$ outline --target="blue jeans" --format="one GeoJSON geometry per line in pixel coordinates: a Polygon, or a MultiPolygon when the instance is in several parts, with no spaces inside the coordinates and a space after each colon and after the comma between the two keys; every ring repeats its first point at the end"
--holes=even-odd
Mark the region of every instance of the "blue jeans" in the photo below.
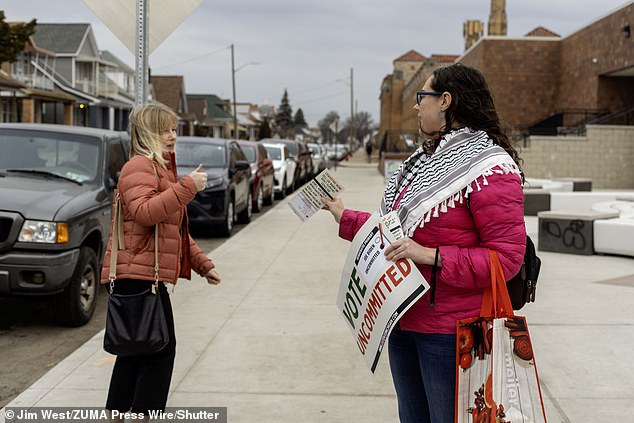
{"type": "Polygon", "coordinates": [[[454,423],[456,363],[456,336],[444,334],[427,334],[405,331],[395,328],[392,332],[389,339],[389,359],[392,376],[397,395],[400,423],[454,423]]]}

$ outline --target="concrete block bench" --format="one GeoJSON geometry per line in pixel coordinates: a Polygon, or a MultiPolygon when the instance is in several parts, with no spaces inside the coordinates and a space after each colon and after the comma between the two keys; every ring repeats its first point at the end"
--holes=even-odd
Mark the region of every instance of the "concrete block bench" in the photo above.
{"type": "Polygon", "coordinates": [[[624,255],[634,257],[634,217],[630,218],[624,218],[601,220],[594,220],[593,225],[594,237],[593,242],[595,252],[599,253],[624,255]]]}
{"type": "Polygon", "coordinates": [[[590,192],[551,192],[550,211],[590,211],[593,204],[608,201],[614,201],[618,198],[627,198],[631,193],[620,191],[594,191],[590,192]]]}
{"type": "Polygon", "coordinates": [[[618,212],[572,211],[544,211],[538,213],[538,250],[573,254],[594,255],[594,240],[593,223],[598,220],[618,217],[618,212]]]}
{"type": "MultiPolygon", "coordinates": [[[[613,200],[615,201],[609,201],[597,203],[593,204],[591,208],[593,211],[606,212],[619,212],[619,218],[634,218],[634,201],[613,200]]],[[[634,243],[634,239],[632,242],[634,243]]]]}
{"type": "Polygon", "coordinates": [[[524,216],[537,216],[538,212],[550,210],[550,192],[546,190],[542,189],[528,189],[524,191],[524,216]]]}
{"type": "Polygon", "coordinates": [[[592,180],[588,178],[571,177],[567,178],[557,178],[553,180],[556,182],[572,182],[572,191],[577,192],[588,192],[592,191],[592,180]]]}

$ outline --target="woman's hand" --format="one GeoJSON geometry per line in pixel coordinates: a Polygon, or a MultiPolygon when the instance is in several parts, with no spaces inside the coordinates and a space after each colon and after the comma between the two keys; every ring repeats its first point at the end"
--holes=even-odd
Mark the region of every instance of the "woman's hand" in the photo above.
{"type": "Polygon", "coordinates": [[[344,208],[343,202],[340,198],[330,199],[331,198],[322,197],[321,200],[324,205],[322,208],[323,210],[327,210],[331,212],[336,222],[339,223],[341,219],[344,208]]]}
{"type": "Polygon", "coordinates": [[[218,285],[221,281],[221,278],[219,274],[215,269],[211,269],[204,277],[207,279],[208,284],[214,285],[218,285]]]}
{"type": "Polygon", "coordinates": [[[193,171],[188,175],[193,179],[193,180],[195,184],[197,191],[201,191],[206,187],[207,181],[207,173],[201,171],[203,165],[199,163],[199,166],[193,171]]]}
{"type": "MultiPolygon", "coordinates": [[[[396,261],[403,258],[410,258],[414,263],[432,265],[434,264],[436,248],[432,248],[424,247],[408,237],[404,237],[387,246],[384,252],[387,260],[396,261]]],[[[438,263],[439,267],[441,264],[441,259],[439,255],[438,263]]]]}

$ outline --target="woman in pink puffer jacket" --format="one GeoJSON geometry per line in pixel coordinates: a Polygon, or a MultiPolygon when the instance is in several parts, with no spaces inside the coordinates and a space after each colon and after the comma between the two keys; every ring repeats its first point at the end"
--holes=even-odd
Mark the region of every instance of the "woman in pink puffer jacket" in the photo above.
{"type": "MultiPolygon", "coordinates": [[[[486,82],[480,71],[458,64],[436,70],[417,94],[415,109],[419,117],[419,133],[429,140],[408,158],[392,177],[386,188],[381,206],[382,215],[396,209],[407,236],[385,249],[387,259],[411,258],[432,287],[402,316],[389,338],[389,360],[398,400],[400,422],[419,422],[450,423],[454,421],[456,320],[479,315],[483,289],[490,285],[489,249],[497,251],[504,272],[509,278],[518,272],[523,259],[526,236],[523,212],[522,176],[518,155],[500,129],[499,120],[486,82]]],[[[324,207],[332,213],[339,225],[339,236],[350,241],[371,214],[364,212],[344,209],[342,201],[323,199],[324,207]]]]}

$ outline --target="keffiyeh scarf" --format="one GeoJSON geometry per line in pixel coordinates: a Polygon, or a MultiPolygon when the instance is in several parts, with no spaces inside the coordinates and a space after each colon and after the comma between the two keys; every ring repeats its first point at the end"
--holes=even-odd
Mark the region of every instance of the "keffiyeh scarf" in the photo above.
{"type": "Polygon", "coordinates": [[[443,135],[436,151],[430,155],[425,153],[422,148],[418,148],[399,168],[392,176],[385,190],[381,205],[381,214],[385,214],[393,210],[397,211],[404,231],[411,237],[417,227],[423,227],[424,223],[455,206],[455,202],[462,203],[474,189],[480,190],[488,184],[486,177],[496,173],[511,173],[520,174],[519,168],[504,149],[494,144],[492,139],[483,131],[476,131],[469,128],[463,128],[443,135]],[[401,194],[402,196],[395,209],[394,205],[401,194]],[[465,195],[461,192],[466,188],[465,195]]]}

